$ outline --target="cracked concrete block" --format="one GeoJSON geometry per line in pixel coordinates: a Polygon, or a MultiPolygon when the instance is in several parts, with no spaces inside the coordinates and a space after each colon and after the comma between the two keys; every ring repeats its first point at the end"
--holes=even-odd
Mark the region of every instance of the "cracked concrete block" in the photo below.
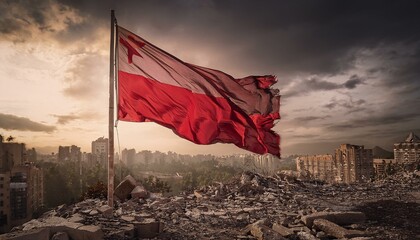
{"type": "Polygon", "coordinates": [[[154,219],[150,218],[149,218],[139,222],[133,222],[134,228],[135,226],[135,231],[138,237],[143,238],[151,238],[155,237],[160,233],[163,231],[163,223],[154,219]]]}
{"type": "Polygon", "coordinates": [[[144,199],[148,197],[148,193],[147,191],[144,187],[140,186],[136,186],[131,192],[131,196],[133,200],[134,199],[143,198],[144,199]]]}
{"type": "Polygon", "coordinates": [[[132,191],[136,186],[137,184],[136,180],[130,175],[129,175],[125,177],[122,182],[121,181],[115,189],[114,194],[114,195],[118,197],[121,201],[124,201],[129,198],[132,191]]]}
{"type": "Polygon", "coordinates": [[[97,209],[102,215],[103,216],[108,218],[112,218],[113,216],[113,208],[107,205],[102,205],[101,207],[97,209]]]}

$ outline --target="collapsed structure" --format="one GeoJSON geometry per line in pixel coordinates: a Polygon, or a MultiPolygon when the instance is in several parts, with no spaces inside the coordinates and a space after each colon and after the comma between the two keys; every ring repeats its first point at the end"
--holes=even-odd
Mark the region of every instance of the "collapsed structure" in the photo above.
{"type": "Polygon", "coordinates": [[[307,155],[296,158],[296,163],[299,174],[306,177],[332,183],[346,183],[363,182],[374,178],[382,178],[394,172],[398,169],[412,170],[419,169],[420,165],[420,138],[412,132],[406,137],[405,141],[394,144],[394,156],[392,159],[392,153],[378,147],[374,148],[390,154],[391,156],[380,157],[373,154],[374,150],[370,149],[366,149],[362,146],[347,144],[342,144],[335,151],[334,155],[329,154],[321,155],[307,155]]]}
{"type": "Polygon", "coordinates": [[[371,149],[366,149],[362,146],[347,144],[341,144],[340,147],[335,150],[335,155],[328,154],[324,155],[301,156],[296,159],[297,167],[298,172],[311,178],[322,180],[327,182],[348,183],[365,181],[371,178],[373,170],[373,157],[371,149]]]}

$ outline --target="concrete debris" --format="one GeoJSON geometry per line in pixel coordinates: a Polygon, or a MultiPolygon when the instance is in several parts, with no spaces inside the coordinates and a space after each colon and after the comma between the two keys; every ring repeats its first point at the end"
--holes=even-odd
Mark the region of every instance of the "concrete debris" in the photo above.
{"type": "Polygon", "coordinates": [[[34,229],[25,231],[13,232],[1,235],[0,234],[0,239],[3,240],[36,240],[49,240],[50,231],[46,228],[42,228],[38,229],[34,229]]]}
{"type": "Polygon", "coordinates": [[[318,240],[320,239],[314,236],[309,233],[305,232],[298,232],[297,234],[297,238],[300,240],[318,240]]]}
{"type": "Polygon", "coordinates": [[[123,201],[129,198],[133,190],[137,185],[137,183],[135,179],[130,175],[127,175],[123,180],[115,189],[113,194],[119,198],[119,200],[123,201]]]}
{"type": "Polygon", "coordinates": [[[138,237],[141,238],[151,238],[155,237],[160,233],[163,231],[163,223],[160,222],[152,218],[148,218],[140,222],[133,222],[134,227],[138,237]]]}
{"type": "Polygon", "coordinates": [[[104,205],[102,206],[97,209],[99,213],[103,214],[101,215],[108,218],[112,218],[113,214],[113,209],[107,205],[104,205]]]}
{"type": "Polygon", "coordinates": [[[267,226],[267,221],[268,220],[264,219],[256,222],[247,226],[243,232],[245,234],[249,233],[257,239],[259,240],[276,239],[280,240],[285,239],[281,234],[276,231],[275,231],[267,226]]]}
{"type": "Polygon", "coordinates": [[[67,233],[65,232],[58,232],[54,234],[51,238],[51,240],[69,240],[69,237],[67,233]]]}
{"type": "Polygon", "coordinates": [[[280,234],[284,237],[286,237],[290,236],[294,234],[294,231],[293,230],[281,225],[282,224],[274,223],[272,227],[272,229],[280,234]]]}
{"type": "Polygon", "coordinates": [[[131,192],[131,198],[135,199],[138,198],[147,198],[148,194],[147,190],[142,186],[136,186],[131,192]]]}
{"type": "Polygon", "coordinates": [[[367,219],[366,218],[365,214],[361,212],[357,212],[351,211],[353,212],[318,212],[305,216],[302,217],[302,221],[306,226],[311,227],[315,219],[325,219],[337,224],[342,225],[350,225],[350,224],[363,222],[367,219]]]}
{"type": "Polygon", "coordinates": [[[299,239],[303,240],[345,238],[355,240],[384,239],[417,239],[420,235],[418,224],[420,217],[418,198],[420,190],[420,177],[418,173],[407,173],[388,177],[379,181],[344,185],[336,184],[327,184],[317,181],[302,181],[284,172],[271,176],[265,176],[251,172],[246,172],[227,183],[217,183],[175,196],[165,197],[160,194],[148,193],[129,175],[117,187],[120,201],[116,201],[114,209],[108,207],[105,200],[95,199],[88,199],[72,205],[63,205],[42,215],[39,219],[34,219],[13,229],[10,233],[1,235],[0,239],[50,239],[63,233],[73,240],[85,239],[126,240],[147,238],[160,239],[279,239],[299,239]]]}
{"type": "Polygon", "coordinates": [[[343,238],[364,237],[366,236],[366,233],[356,230],[349,230],[342,227],[336,224],[325,219],[315,219],[314,222],[314,226],[315,228],[324,232],[328,235],[331,236],[342,239],[343,238]]]}

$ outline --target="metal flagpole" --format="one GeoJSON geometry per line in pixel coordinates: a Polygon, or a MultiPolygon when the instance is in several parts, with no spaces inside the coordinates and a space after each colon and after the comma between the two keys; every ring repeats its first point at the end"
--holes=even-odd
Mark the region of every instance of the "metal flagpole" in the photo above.
{"type": "Polygon", "coordinates": [[[108,150],[108,194],[107,198],[109,207],[113,207],[114,183],[114,56],[115,52],[114,39],[115,19],[114,10],[111,10],[111,25],[110,48],[110,63],[109,86],[109,92],[110,90],[109,99],[109,137],[108,139],[109,143],[108,150]]]}

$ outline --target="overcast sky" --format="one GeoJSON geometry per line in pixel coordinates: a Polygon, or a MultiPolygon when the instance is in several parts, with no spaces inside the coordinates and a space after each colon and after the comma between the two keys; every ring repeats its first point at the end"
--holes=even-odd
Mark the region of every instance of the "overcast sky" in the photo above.
{"type": "MultiPolygon", "coordinates": [[[[59,145],[80,145],[83,151],[90,152],[91,141],[107,134],[110,10],[115,8],[118,24],[187,62],[221,70],[236,77],[272,74],[277,76],[278,82],[275,86],[282,94],[281,119],[274,128],[281,136],[282,154],[303,153],[330,153],[341,143],[350,143],[372,147],[377,145],[391,150],[394,142],[403,140],[410,130],[420,135],[420,23],[420,1],[298,1],[209,1],[205,0],[151,1],[1,0],[0,8],[0,134],[15,137],[17,142],[24,142],[40,151],[57,151],[59,145]]],[[[196,154],[201,153],[226,154],[246,152],[231,144],[218,144],[207,146],[198,146],[180,138],[169,130],[152,123],[133,123],[119,122],[120,147],[196,154]]]]}

